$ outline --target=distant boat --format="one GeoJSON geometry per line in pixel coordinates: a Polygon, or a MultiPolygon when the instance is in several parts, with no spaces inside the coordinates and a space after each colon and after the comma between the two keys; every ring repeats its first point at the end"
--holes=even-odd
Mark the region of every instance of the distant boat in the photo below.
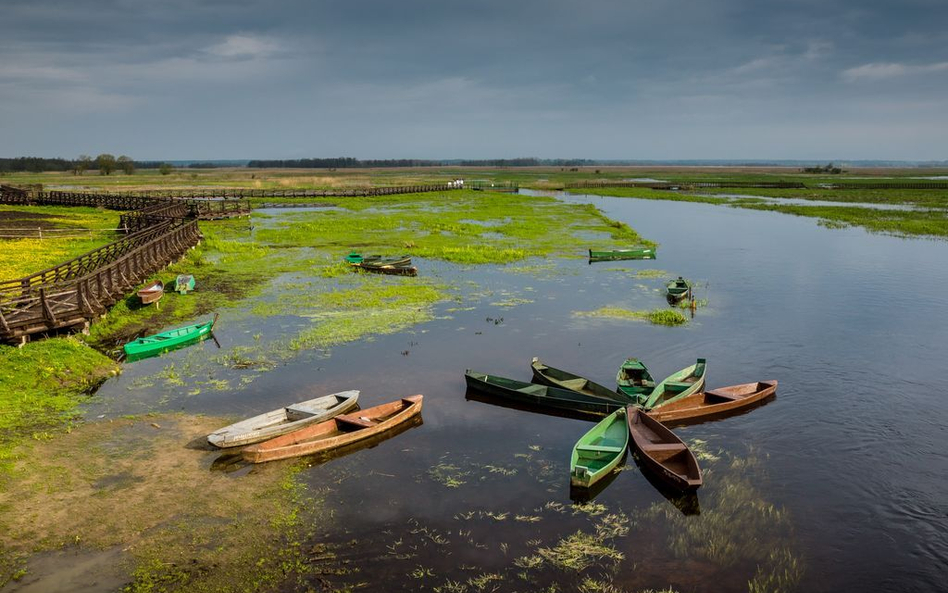
{"type": "Polygon", "coordinates": [[[243,446],[262,441],[299,429],[312,424],[325,421],[356,406],[360,392],[356,390],[349,390],[300,402],[253,417],[219,429],[208,435],[207,439],[209,443],[220,448],[243,446]]]}
{"type": "Polygon", "coordinates": [[[776,380],[747,383],[699,392],[663,405],[650,411],[649,416],[662,423],[673,423],[678,425],[695,423],[747,409],[775,394],[778,384],[776,380]]]}
{"type": "Polygon", "coordinates": [[[185,294],[195,289],[195,279],[193,275],[178,275],[176,279],[175,291],[181,294],[185,294]]]}
{"type": "Polygon", "coordinates": [[[158,280],[148,286],[137,291],[137,295],[143,304],[149,304],[160,300],[164,294],[164,286],[162,281],[158,280]]]}
{"type": "Polygon", "coordinates": [[[344,258],[348,263],[357,264],[378,265],[407,266],[411,266],[411,256],[407,255],[392,257],[384,257],[380,255],[370,255],[364,256],[356,252],[352,252],[344,258]]]}
{"type": "Polygon", "coordinates": [[[348,414],[342,414],[324,422],[317,423],[248,447],[242,450],[242,455],[246,461],[257,463],[329,451],[385,433],[410,420],[422,411],[423,395],[415,395],[381,405],[348,414]]]}
{"type": "Polygon", "coordinates": [[[354,268],[359,269],[369,272],[389,275],[412,276],[417,276],[418,271],[417,267],[411,266],[384,264],[354,263],[350,265],[354,268]]]}
{"type": "Polygon", "coordinates": [[[149,336],[139,338],[124,345],[123,350],[129,358],[138,358],[160,353],[194,342],[202,340],[210,335],[218,316],[215,314],[214,318],[207,322],[194,324],[170,330],[149,336]]]}
{"type": "Polygon", "coordinates": [[[669,301],[676,302],[687,296],[690,289],[689,283],[680,276],[677,279],[669,281],[666,285],[666,296],[669,301]]]}
{"type": "Polygon", "coordinates": [[[607,416],[617,409],[624,407],[624,403],[608,398],[589,395],[570,390],[524,382],[467,370],[464,375],[468,387],[496,397],[524,405],[542,407],[568,412],[599,416],[607,416]]]}
{"type": "Polygon", "coordinates": [[[580,376],[546,365],[534,356],[531,365],[533,376],[533,382],[536,383],[570,390],[585,394],[618,401],[622,403],[629,403],[630,399],[620,392],[614,391],[580,376]]]}
{"type": "Polygon", "coordinates": [[[620,367],[617,373],[617,391],[620,392],[633,399],[633,403],[639,405],[643,405],[655,387],[655,382],[644,363],[635,358],[628,358],[620,367]]]}
{"type": "Polygon", "coordinates": [[[589,250],[589,262],[598,261],[620,260],[635,259],[656,259],[656,252],[654,248],[640,247],[636,248],[607,250],[589,250]]]}
{"type": "Polygon", "coordinates": [[[684,442],[667,428],[644,412],[630,406],[627,410],[628,427],[631,437],[631,445],[638,454],[641,462],[656,477],[675,489],[684,491],[698,489],[703,483],[702,474],[694,455],[684,442]]]}
{"type": "Polygon", "coordinates": [[[706,359],[698,358],[696,364],[685,368],[667,377],[653,389],[644,405],[645,409],[650,410],[665,404],[682,399],[702,390],[705,384],[706,374],[706,359]]]}
{"type": "Polygon", "coordinates": [[[570,481],[572,486],[588,488],[608,475],[619,463],[626,453],[630,434],[626,420],[626,409],[620,408],[602,420],[580,438],[573,449],[570,464],[570,481]]]}

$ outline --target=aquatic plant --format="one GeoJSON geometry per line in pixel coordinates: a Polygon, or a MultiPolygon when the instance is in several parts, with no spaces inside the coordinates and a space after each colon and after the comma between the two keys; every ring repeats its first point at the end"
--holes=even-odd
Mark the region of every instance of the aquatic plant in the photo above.
{"type": "Polygon", "coordinates": [[[578,311],[573,313],[573,315],[583,317],[605,318],[635,320],[645,320],[651,323],[659,325],[674,326],[686,324],[688,321],[687,317],[675,310],[669,309],[656,309],[649,311],[637,311],[625,309],[617,307],[603,307],[599,309],[591,311],[578,311]]]}
{"type": "Polygon", "coordinates": [[[552,548],[539,548],[538,553],[545,561],[562,570],[583,571],[597,561],[605,559],[614,562],[618,562],[625,558],[623,553],[606,544],[595,536],[581,531],[577,532],[561,540],[552,548]]]}

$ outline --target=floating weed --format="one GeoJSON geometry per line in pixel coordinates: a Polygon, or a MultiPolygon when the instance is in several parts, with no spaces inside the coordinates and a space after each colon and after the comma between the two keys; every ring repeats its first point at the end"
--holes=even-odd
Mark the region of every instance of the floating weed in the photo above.
{"type": "Polygon", "coordinates": [[[596,534],[599,539],[610,539],[627,536],[631,528],[631,523],[629,517],[622,513],[604,515],[595,526],[596,534]]]}
{"type": "Polygon", "coordinates": [[[528,570],[539,568],[543,564],[544,560],[542,556],[538,555],[532,555],[528,556],[517,557],[513,562],[514,565],[521,569],[528,570]]]}
{"type": "Polygon", "coordinates": [[[507,468],[499,466],[490,465],[486,465],[482,467],[488,471],[493,474],[499,474],[505,476],[512,476],[517,474],[518,470],[514,468],[507,468]]]}
{"type": "Polygon", "coordinates": [[[427,470],[428,476],[433,480],[449,488],[457,488],[466,483],[462,478],[470,474],[470,472],[460,470],[458,466],[452,464],[440,463],[427,470]]]}
{"type": "Polygon", "coordinates": [[[537,552],[545,561],[563,570],[572,570],[578,572],[584,570],[599,560],[609,560],[616,563],[624,559],[624,554],[603,542],[592,535],[581,531],[577,532],[559,541],[554,548],[542,548],[537,552]]]}
{"type": "Polygon", "coordinates": [[[489,303],[492,306],[496,306],[504,308],[512,308],[521,305],[525,304],[529,304],[535,302],[535,300],[516,297],[512,297],[504,300],[489,303]]]}
{"type": "Polygon", "coordinates": [[[534,523],[541,521],[542,517],[535,515],[515,515],[514,520],[519,522],[534,523]]]}
{"type": "Polygon", "coordinates": [[[803,573],[803,566],[788,548],[779,548],[771,551],[766,560],[766,566],[758,565],[755,575],[748,583],[748,593],[789,593],[796,590],[803,573]]]}
{"type": "Polygon", "coordinates": [[[721,458],[722,452],[719,448],[715,453],[709,450],[707,442],[701,439],[692,439],[688,441],[689,447],[699,461],[718,462],[721,458]]]}
{"type": "Polygon", "coordinates": [[[418,566],[409,574],[412,578],[417,579],[421,579],[425,578],[434,577],[435,575],[432,569],[418,566]]]}
{"type": "Polygon", "coordinates": [[[634,275],[639,278],[662,278],[666,277],[670,275],[669,273],[663,270],[655,269],[644,269],[640,270],[633,271],[634,275]]]}
{"type": "Polygon", "coordinates": [[[542,448],[540,445],[529,445],[528,448],[533,451],[537,452],[543,449],[542,448]]]}
{"type": "MultiPolygon", "coordinates": [[[[502,575],[495,573],[484,573],[476,577],[468,580],[468,584],[476,591],[485,591],[490,584],[496,582],[503,581],[502,575]]],[[[492,588],[491,591],[496,590],[496,588],[492,588]]]]}
{"type": "Polygon", "coordinates": [[[603,307],[599,309],[591,311],[574,311],[573,315],[579,317],[605,318],[635,320],[644,320],[657,325],[675,326],[684,324],[688,322],[688,318],[678,311],[671,309],[655,309],[650,311],[634,310],[630,310],[617,307],[603,307]]]}
{"type": "Polygon", "coordinates": [[[442,585],[433,587],[433,591],[436,593],[466,593],[468,589],[468,585],[455,581],[448,580],[442,585]]]}
{"type": "Polygon", "coordinates": [[[604,504],[596,502],[589,502],[587,503],[571,505],[573,515],[577,515],[584,514],[591,517],[597,516],[605,513],[608,509],[604,504]]]}
{"type": "Polygon", "coordinates": [[[503,521],[507,519],[510,514],[509,512],[497,513],[488,511],[483,514],[495,521],[503,521]]]}

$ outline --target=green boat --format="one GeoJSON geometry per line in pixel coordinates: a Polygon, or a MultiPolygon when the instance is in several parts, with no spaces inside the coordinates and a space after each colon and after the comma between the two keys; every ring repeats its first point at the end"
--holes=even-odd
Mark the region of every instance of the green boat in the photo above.
{"type": "Polygon", "coordinates": [[[349,263],[361,263],[363,260],[363,256],[356,252],[352,252],[345,257],[345,261],[349,263]]]}
{"type": "Polygon", "coordinates": [[[360,264],[366,268],[371,266],[376,267],[390,266],[401,267],[406,267],[411,265],[411,256],[406,255],[395,257],[384,257],[380,255],[370,255],[364,256],[355,252],[353,252],[345,257],[345,261],[351,264],[360,264]]]}
{"type": "Polygon", "coordinates": [[[638,248],[607,250],[589,250],[589,262],[617,260],[638,259],[644,260],[649,259],[656,259],[656,253],[655,249],[646,247],[636,247],[638,248]]]}
{"type": "Polygon", "coordinates": [[[690,288],[690,284],[680,276],[677,279],[669,281],[666,285],[666,295],[669,301],[678,301],[688,295],[690,288]]]}
{"type": "Polygon", "coordinates": [[[533,375],[533,382],[539,384],[562,388],[593,396],[616,400],[622,403],[630,403],[630,399],[623,392],[615,391],[582,377],[563,370],[552,367],[542,362],[535,356],[531,364],[533,375]]]}
{"type": "Polygon", "coordinates": [[[137,359],[157,354],[202,340],[210,335],[218,316],[216,313],[214,318],[208,322],[195,324],[159,333],[151,336],[141,337],[124,345],[124,351],[129,359],[137,359]]]}
{"type": "Polygon", "coordinates": [[[656,386],[655,381],[644,364],[636,358],[628,358],[621,366],[617,374],[617,392],[624,394],[630,398],[635,405],[643,405],[656,386]]]}
{"type": "Polygon", "coordinates": [[[181,294],[186,294],[189,292],[194,290],[195,286],[195,280],[193,275],[182,275],[177,276],[176,280],[175,291],[181,294]]]}
{"type": "Polygon", "coordinates": [[[467,370],[465,376],[467,388],[515,403],[532,407],[541,407],[572,414],[591,415],[602,417],[610,414],[617,409],[624,408],[624,403],[615,400],[588,395],[570,390],[524,382],[467,370]]]}
{"type": "Polygon", "coordinates": [[[647,411],[670,402],[678,400],[698,392],[702,390],[705,384],[706,374],[706,359],[698,358],[696,363],[669,376],[656,386],[649,396],[644,406],[647,411]]]}
{"type": "Polygon", "coordinates": [[[626,453],[630,434],[626,420],[626,409],[620,408],[602,420],[580,438],[573,449],[570,464],[570,481],[572,486],[588,488],[608,475],[619,463],[626,453]]]}

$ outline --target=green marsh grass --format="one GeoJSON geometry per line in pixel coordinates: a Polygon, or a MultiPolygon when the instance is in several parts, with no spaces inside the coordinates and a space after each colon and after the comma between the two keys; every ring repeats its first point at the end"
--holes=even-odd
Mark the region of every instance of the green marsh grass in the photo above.
{"type": "Polygon", "coordinates": [[[603,318],[629,320],[644,320],[656,325],[675,326],[683,325],[688,322],[688,318],[677,310],[669,309],[655,309],[648,311],[636,310],[632,310],[616,307],[604,307],[591,311],[575,311],[573,315],[583,317],[603,318]]]}

